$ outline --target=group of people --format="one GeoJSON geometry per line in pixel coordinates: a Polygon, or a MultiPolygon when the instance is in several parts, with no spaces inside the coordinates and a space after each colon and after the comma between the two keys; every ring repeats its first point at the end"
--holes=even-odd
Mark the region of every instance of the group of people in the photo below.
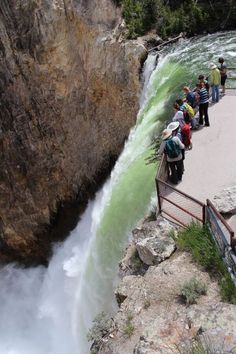
{"type": "Polygon", "coordinates": [[[175,112],[171,122],[162,133],[162,142],[159,149],[158,154],[162,156],[163,152],[166,156],[169,168],[169,179],[172,184],[176,184],[181,181],[184,169],[185,150],[189,150],[192,149],[191,135],[191,129],[196,129],[204,124],[206,127],[210,127],[208,111],[210,91],[211,89],[212,103],[216,103],[219,101],[220,93],[219,88],[221,84],[222,94],[223,96],[225,93],[225,84],[227,77],[227,68],[223,57],[220,57],[218,61],[220,65],[219,67],[212,62],[209,67],[211,71],[209,77],[205,79],[204,75],[199,75],[196,87],[192,90],[186,86],[183,87],[184,99],[177,99],[172,106],[175,112]],[[197,111],[199,111],[199,117],[197,120],[196,115],[197,111]]]}

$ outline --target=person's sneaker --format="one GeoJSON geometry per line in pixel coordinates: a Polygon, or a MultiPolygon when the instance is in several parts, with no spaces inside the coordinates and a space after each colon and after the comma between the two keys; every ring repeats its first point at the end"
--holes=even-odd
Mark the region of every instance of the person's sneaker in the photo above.
{"type": "Polygon", "coordinates": [[[206,127],[209,127],[211,125],[209,124],[205,124],[206,127]]]}

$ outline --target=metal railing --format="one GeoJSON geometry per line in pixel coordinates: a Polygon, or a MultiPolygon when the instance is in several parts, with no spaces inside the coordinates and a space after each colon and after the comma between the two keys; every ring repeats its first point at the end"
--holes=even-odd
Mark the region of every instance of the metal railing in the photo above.
{"type": "Polygon", "coordinates": [[[210,226],[214,232],[216,241],[219,245],[223,252],[225,246],[230,246],[235,247],[235,243],[234,232],[228,224],[224,218],[215,207],[209,199],[207,199],[206,210],[206,221],[210,226]]]}
{"type": "Polygon", "coordinates": [[[228,67],[227,70],[227,79],[226,83],[227,85],[227,89],[236,89],[236,82],[235,84],[236,76],[236,67],[228,67]]]}
{"type": "Polygon", "coordinates": [[[180,225],[185,227],[193,221],[198,222],[204,223],[205,217],[205,205],[201,202],[187,194],[179,190],[168,183],[169,174],[169,170],[167,161],[165,155],[163,155],[161,160],[156,178],[156,184],[158,201],[159,211],[161,214],[170,220],[180,225]]]}
{"type": "Polygon", "coordinates": [[[229,269],[236,279],[236,254],[235,252],[236,240],[234,236],[234,232],[222,216],[214,206],[209,199],[207,199],[206,212],[206,222],[211,232],[213,238],[219,250],[221,255],[229,269]]]}
{"type": "Polygon", "coordinates": [[[236,282],[236,239],[234,235],[234,232],[223,217],[217,210],[208,198],[205,204],[187,194],[179,190],[168,183],[169,175],[169,169],[165,154],[163,155],[160,162],[156,178],[156,184],[159,212],[164,217],[178,225],[184,227],[188,226],[192,222],[199,222],[204,224],[208,224],[209,228],[222,257],[236,282]]]}

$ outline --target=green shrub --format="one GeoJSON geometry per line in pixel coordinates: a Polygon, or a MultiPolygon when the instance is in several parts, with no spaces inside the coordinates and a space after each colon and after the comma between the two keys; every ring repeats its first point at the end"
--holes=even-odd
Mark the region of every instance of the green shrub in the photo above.
{"type": "Polygon", "coordinates": [[[229,28],[234,28],[236,17],[236,4],[231,0],[227,0],[224,2],[216,1],[213,7],[211,2],[200,2],[193,0],[174,0],[170,1],[160,0],[113,0],[117,5],[121,5],[124,19],[125,19],[128,30],[128,38],[134,38],[146,32],[151,29],[156,29],[158,34],[164,38],[184,32],[190,35],[207,31],[214,31],[229,28]]]}
{"type": "Polygon", "coordinates": [[[155,9],[156,7],[155,0],[122,0],[122,13],[127,25],[128,31],[128,38],[134,38],[141,34],[143,34],[151,28],[155,20],[155,9]]]}
{"type": "Polygon", "coordinates": [[[130,337],[131,337],[134,331],[134,327],[132,323],[133,322],[127,322],[125,328],[124,326],[124,330],[123,332],[125,336],[130,337]]]}
{"type": "Polygon", "coordinates": [[[187,305],[190,305],[196,303],[197,299],[202,295],[204,295],[206,294],[207,288],[205,284],[193,277],[188,281],[185,282],[182,287],[181,292],[181,296],[184,300],[187,305]]]}
{"type": "Polygon", "coordinates": [[[174,237],[177,245],[180,250],[191,252],[193,259],[214,277],[218,280],[220,288],[222,300],[235,304],[236,304],[236,288],[216,246],[213,240],[209,230],[207,226],[203,226],[203,227],[199,224],[195,224],[193,223],[185,229],[183,231],[179,232],[178,237],[174,237]]]}
{"type": "Polygon", "coordinates": [[[132,313],[130,312],[128,312],[127,317],[127,322],[131,322],[132,321],[134,317],[132,313]]]}

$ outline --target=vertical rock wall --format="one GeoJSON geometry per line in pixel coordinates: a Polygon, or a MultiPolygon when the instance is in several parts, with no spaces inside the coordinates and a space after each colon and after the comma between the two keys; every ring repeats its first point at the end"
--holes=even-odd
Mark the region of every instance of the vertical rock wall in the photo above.
{"type": "Polygon", "coordinates": [[[1,0],[0,9],[0,189],[0,261],[17,260],[27,262],[44,261],[48,255],[49,245],[48,234],[45,227],[50,224],[51,216],[57,212],[59,202],[84,196],[87,187],[96,181],[100,173],[108,170],[111,159],[119,155],[130,128],[134,124],[138,106],[140,61],[145,54],[144,49],[133,42],[118,41],[116,37],[121,19],[119,11],[110,0],[1,0]]]}

